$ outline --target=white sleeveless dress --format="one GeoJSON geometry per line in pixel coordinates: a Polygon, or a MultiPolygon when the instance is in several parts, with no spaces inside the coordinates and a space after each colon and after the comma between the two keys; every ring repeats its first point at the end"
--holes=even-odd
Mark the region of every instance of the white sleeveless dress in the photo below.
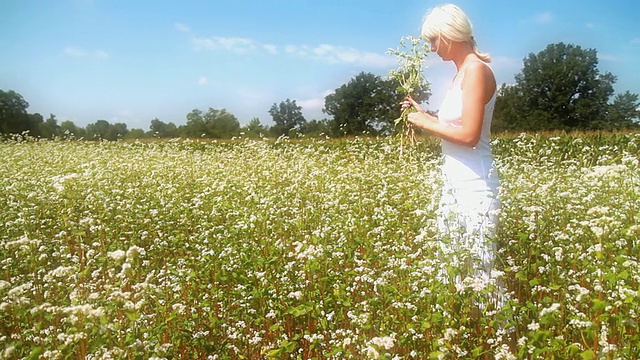
{"type": "MultiPolygon", "coordinates": [[[[442,170],[444,185],[438,216],[438,228],[441,238],[441,249],[445,256],[453,257],[454,266],[459,267],[461,273],[456,276],[456,284],[469,277],[475,280],[489,281],[494,262],[495,245],[493,241],[496,231],[500,202],[498,197],[499,179],[490,145],[490,129],[496,98],[496,91],[493,96],[485,106],[481,134],[478,144],[473,148],[453,143],[443,139],[441,143],[443,157],[442,170]],[[466,251],[471,256],[460,256],[466,251]]],[[[462,90],[461,85],[465,69],[461,69],[461,74],[445,95],[438,114],[439,121],[450,126],[460,127],[462,118],[462,90]]]]}

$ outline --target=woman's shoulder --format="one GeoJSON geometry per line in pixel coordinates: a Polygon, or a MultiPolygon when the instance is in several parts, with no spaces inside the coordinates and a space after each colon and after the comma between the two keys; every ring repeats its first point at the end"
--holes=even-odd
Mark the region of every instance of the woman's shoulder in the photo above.
{"type": "Polygon", "coordinates": [[[486,77],[493,78],[493,71],[491,67],[485,62],[479,59],[470,61],[465,68],[465,77],[469,76],[469,75],[473,76],[486,77]]]}
{"type": "Polygon", "coordinates": [[[490,66],[486,63],[478,59],[469,62],[465,68],[463,79],[463,82],[470,82],[488,84],[495,84],[496,82],[495,77],[493,71],[490,66]]]}

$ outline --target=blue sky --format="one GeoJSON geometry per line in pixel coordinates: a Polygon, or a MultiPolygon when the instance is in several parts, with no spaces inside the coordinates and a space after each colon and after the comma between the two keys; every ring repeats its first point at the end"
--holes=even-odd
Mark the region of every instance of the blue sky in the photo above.
{"type": "MultiPolygon", "coordinates": [[[[325,96],[364,70],[385,77],[396,65],[396,60],[384,52],[396,46],[402,36],[419,34],[422,19],[427,10],[444,2],[427,0],[341,0],[235,0],[2,0],[0,7],[0,89],[17,91],[30,103],[29,113],[55,114],[59,122],[71,120],[81,127],[103,118],[111,123],[124,122],[131,128],[147,129],[152,118],[183,125],[192,109],[225,109],[234,114],[243,125],[256,116],[264,124],[273,124],[267,110],[274,104],[289,99],[296,100],[307,120],[324,118],[322,111],[325,96]]],[[[564,1],[461,0],[456,2],[470,17],[480,49],[491,53],[498,84],[510,83],[522,67],[522,60],[530,53],[538,53],[549,44],[561,41],[598,50],[600,72],[609,71],[618,77],[614,90],[640,93],[640,28],[637,24],[640,3],[635,0],[564,1]]],[[[433,95],[428,108],[436,110],[455,68],[430,54],[425,75],[432,84],[433,95]]]]}

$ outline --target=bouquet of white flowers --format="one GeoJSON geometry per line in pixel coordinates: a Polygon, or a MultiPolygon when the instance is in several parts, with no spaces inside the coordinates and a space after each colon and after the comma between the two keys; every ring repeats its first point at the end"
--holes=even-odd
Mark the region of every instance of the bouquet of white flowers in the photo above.
{"type": "MultiPolygon", "coordinates": [[[[429,84],[426,80],[423,73],[424,60],[430,51],[429,45],[420,38],[412,36],[401,37],[399,48],[393,49],[389,49],[386,53],[396,56],[399,64],[398,68],[391,71],[389,75],[391,79],[398,81],[399,86],[397,90],[407,96],[415,97],[419,92],[428,90],[429,84]]],[[[412,108],[406,108],[402,112],[399,118],[395,119],[395,125],[401,127],[398,135],[400,138],[400,150],[402,155],[406,141],[413,145],[415,142],[415,132],[413,127],[407,120],[407,116],[411,112],[416,110],[412,108]]]]}

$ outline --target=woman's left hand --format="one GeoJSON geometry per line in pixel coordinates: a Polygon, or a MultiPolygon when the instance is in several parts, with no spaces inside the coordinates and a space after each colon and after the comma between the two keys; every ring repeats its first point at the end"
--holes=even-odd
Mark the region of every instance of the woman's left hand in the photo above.
{"type": "Polygon", "coordinates": [[[413,107],[416,111],[420,112],[424,112],[424,110],[422,108],[412,97],[408,96],[404,99],[404,100],[402,104],[402,110],[404,110],[408,108],[413,107]]]}

